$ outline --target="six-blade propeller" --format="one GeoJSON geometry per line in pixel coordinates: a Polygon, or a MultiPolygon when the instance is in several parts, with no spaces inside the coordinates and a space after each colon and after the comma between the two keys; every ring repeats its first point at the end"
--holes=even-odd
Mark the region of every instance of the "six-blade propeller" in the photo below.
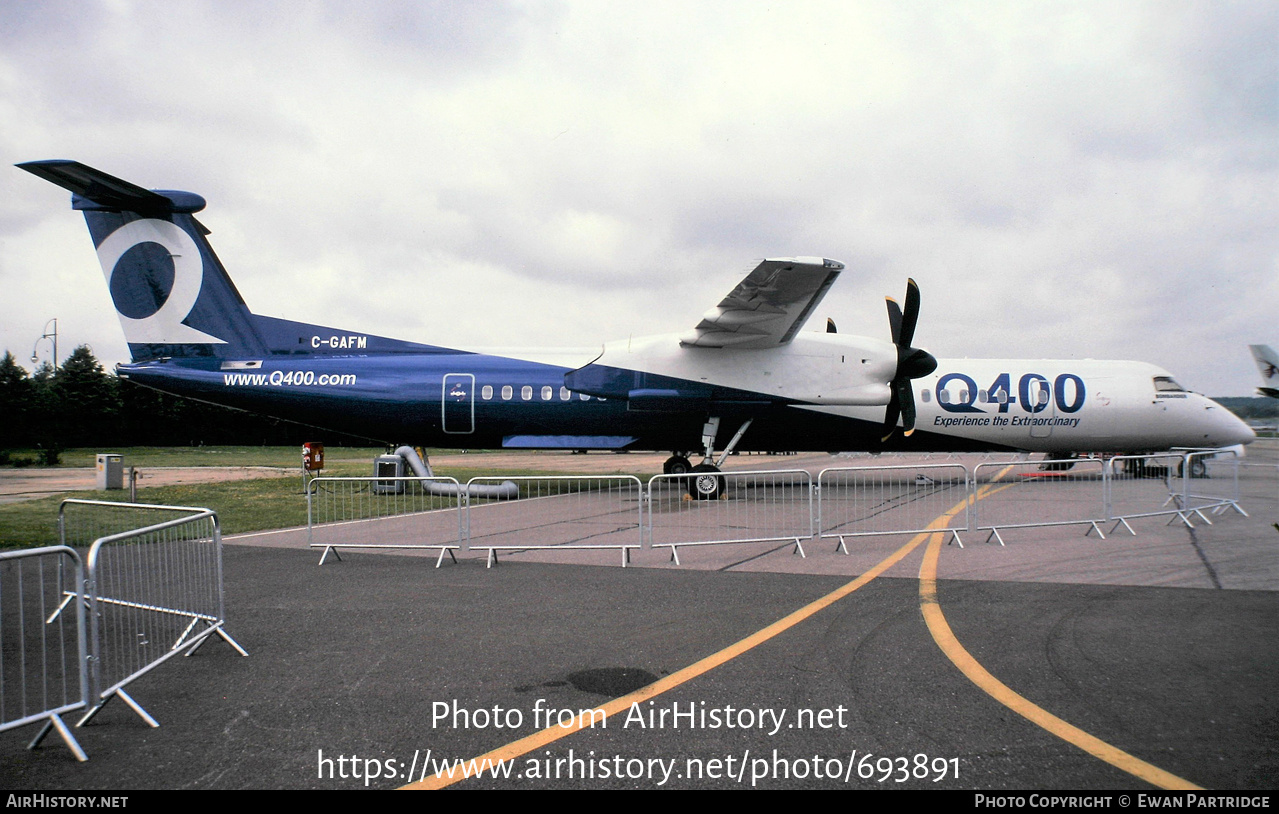
{"type": "Polygon", "coordinates": [[[886,298],[892,339],[897,351],[897,365],[895,374],[890,384],[892,393],[890,401],[886,408],[883,441],[887,441],[896,429],[899,416],[902,420],[905,437],[914,432],[916,414],[911,380],[929,375],[937,368],[937,360],[924,350],[911,347],[919,313],[920,297],[918,286],[913,279],[908,279],[904,311],[892,297],[886,298]]]}

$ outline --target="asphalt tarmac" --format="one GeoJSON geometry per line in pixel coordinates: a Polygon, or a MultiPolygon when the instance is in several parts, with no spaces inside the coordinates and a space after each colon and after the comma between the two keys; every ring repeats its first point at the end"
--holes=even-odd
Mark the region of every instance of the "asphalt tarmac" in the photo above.
{"type": "MultiPolygon", "coordinates": [[[[299,533],[230,538],[224,548],[228,630],[251,654],[246,659],[216,640],[136,681],[129,691],[162,725],[153,730],[117,701],[76,734],[91,760],[80,765],[53,735],[34,752],[23,749],[32,729],[0,734],[0,786],[9,789],[388,789],[435,777],[435,770],[497,750],[548,728],[556,738],[503,750],[498,770],[452,784],[456,788],[886,788],[1148,790],[1181,782],[1214,790],[1271,789],[1279,776],[1279,535],[1279,471],[1258,469],[1240,501],[1251,516],[1223,513],[1190,529],[1151,518],[1101,539],[1078,526],[1015,530],[1002,546],[979,537],[947,546],[941,534],[862,538],[844,555],[826,541],[806,543],[805,558],[778,542],[685,549],[676,567],[665,550],[638,550],[630,568],[618,568],[616,552],[509,551],[490,569],[480,553],[435,569],[434,554],[349,552],[322,567],[299,533]],[[766,636],[758,632],[842,588],[843,595],[766,636]],[[605,718],[582,719],[580,712],[638,692],[605,718]],[[1027,718],[1017,698],[1053,716],[1047,728],[1027,718]],[[1125,757],[1080,744],[1079,731],[1125,757]],[[759,643],[722,653],[754,635],[759,643]]],[[[1248,461],[1274,464],[1275,450],[1253,449],[1248,461]]]]}

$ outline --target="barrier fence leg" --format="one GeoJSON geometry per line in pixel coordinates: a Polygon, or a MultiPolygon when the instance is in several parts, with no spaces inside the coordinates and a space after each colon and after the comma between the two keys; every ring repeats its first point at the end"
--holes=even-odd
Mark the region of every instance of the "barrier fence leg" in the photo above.
{"type": "Polygon", "coordinates": [[[243,648],[219,625],[216,629],[216,634],[243,656],[246,657],[250,654],[243,648]]]}
{"type": "Polygon", "coordinates": [[[122,689],[120,689],[115,692],[136,713],[152,728],[158,728],[160,725],[147,711],[122,689]]]}
{"type": "Polygon", "coordinates": [[[79,762],[85,762],[89,759],[59,715],[52,713],[48,720],[28,746],[28,750],[34,750],[52,729],[56,729],[66,745],[73,753],[79,762]]]}
{"type": "Polygon", "coordinates": [[[1135,531],[1129,524],[1125,518],[1121,517],[1116,519],[1115,525],[1111,528],[1110,533],[1113,534],[1121,525],[1128,530],[1131,535],[1135,537],[1136,535],[1135,531]]]}
{"type": "Polygon", "coordinates": [[[82,727],[88,724],[109,702],[112,698],[118,696],[152,728],[159,728],[159,723],[143,708],[122,689],[116,689],[110,693],[84,715],[77,723],[76,727],[82,727]]]}
{"type": "Polygon", "coordinates": [[[213,638],[215,634],[236,650],[242,656],[247,657],[249,654],[228,634],[225,631],[220,623],[216,624],[206,621],[210,628],[201,634],[201,638],[183,654],[184,658],[192,655],[204,645],[209,639],[213,638]]]}

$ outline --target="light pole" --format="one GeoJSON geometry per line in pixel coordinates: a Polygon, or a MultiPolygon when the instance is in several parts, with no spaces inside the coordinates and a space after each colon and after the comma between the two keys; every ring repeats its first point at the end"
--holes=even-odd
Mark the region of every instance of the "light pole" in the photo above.
{"type": "Polygon", "coordinates": [[[35,364],[38,360],[38,346],[41,341],[47,339],[51,339],[53,352],[52,367],[56,371],[58,360],[58,347],[57,318],[53,318],[46,322],[42,336],[38,338],[33,346],[33,352],[31,358],[32,363],[35,364]],[[48,330],[52,324],[52,331],[48,330]]]}

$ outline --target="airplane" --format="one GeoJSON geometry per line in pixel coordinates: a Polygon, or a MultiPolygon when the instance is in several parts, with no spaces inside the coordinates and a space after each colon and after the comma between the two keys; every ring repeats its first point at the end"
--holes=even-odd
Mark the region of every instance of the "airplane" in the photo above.
{"type": "Polygon", "coordinates": [[[1258,393],[1273,398],[1279,398],[1279,356],[1271,347],[1264,345],[1249,345],[1250,349],[1264,381],[1264,386],[1258,388],[1258,393]]]}
{"type": "Polygon", "coordinates": [[[72,208],[83,212],[133,359],[116,367],[118,377],[165,392],[395,444],[406,441],[437,448],[672,450],[663,472],[685,474],[694,499],[718,498],[724,485],[718,468],[733,451],[1039,451],[1061,460],[1079,453],[1148,453],[1179,447],[1219,447],[1251,442],[1256,436],[1241,420],[1211,400],[1182,388],[1165,370],[1138,361],[939,359],[912,345],[920,307],[919,287],[909,280],[903,307],[888,298],[890,340],[838,333],[830,320],[824,333],[801,330],[845,266],[818,256],[765,259],[687,332],[608,342],[602,348],[490,353],[414,342],[252,314],[207,240],[208,231],[195,217],[206,201],[190,191],[148,190],[74,161],[45,160],[16,165],[72,192],[72,208]],[[702,463],[691,465],[688,450],[701,450],[702,463]]]}

